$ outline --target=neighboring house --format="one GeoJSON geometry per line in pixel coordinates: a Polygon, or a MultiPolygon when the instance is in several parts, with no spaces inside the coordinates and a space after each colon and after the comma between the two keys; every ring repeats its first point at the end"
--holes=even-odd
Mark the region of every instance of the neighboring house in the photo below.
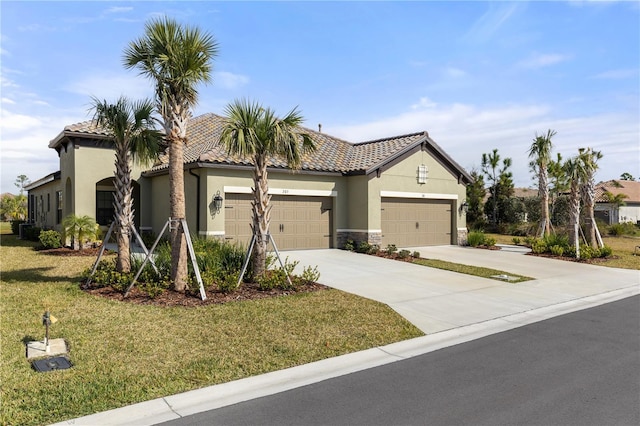
{"type": "Polygon", "coordinates": [[[615,180],[603,182],[596,185],[596,195],[595,197],[596,203],[594,211],[596,218],[602,219],[605,223],[610,224],[629,222],[640,224],[640,182],[635,181],[615,180]],[[605,192],[609,192],[615,196],[619,194],[623,194],[627,196],[623,200],[625,205],[621,206],[608,202],[608,199],[604,196],[605,192]]]}
{"type": "MultiPolygon", "coordinates": [[[[269,185],[272,196],[271,231],[278,248],[287,249],[342,247],[348,239],[382,245],[395,244],[399,247],[458,244],[466,243],[466,220],[463,207],[467,185],[472,178],[424,132],[354,144],[305,128],[316,142],[318,150],[304,156],[301,169],[292,173],[281,160],[271,160],[269,170],[269,185]]],[[[225,118],[212,114],[205,114],[190,120],[184,154],[186,213],[191,234],[222,238],[247,244],[250,240],[252,169],[250,161],[230,156],[218,142],[225,118]]],[[[113,214],[112,205],[114,154],[107,134],[89,121],[66,127],[49,145],[59,153],[61,170],[27,186],[35,207],[30,210],[30,218],[38,226],[58,229],[62,218],[71,213],[95,217],[101,225],[108,225],[113,214]],[[51,206],[55,214],[38,203],[53,199],[51,206]]],[[[168,156],[164,154],[155,165],[147,167],[133,167],[136,225],[142,230],[161,231],[169,216],[169,195],[168,156]]]]}

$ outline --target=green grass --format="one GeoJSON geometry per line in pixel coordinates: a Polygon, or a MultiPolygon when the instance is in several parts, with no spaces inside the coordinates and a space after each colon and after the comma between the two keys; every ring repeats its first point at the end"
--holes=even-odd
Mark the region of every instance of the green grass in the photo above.
{"type": "Polygon", "coordinates": [[[92,264],[93,258],[50,256],[33,250],[34,243],[17,240],[15,236],[2,235],[0,250],[1,267],[0,296],[1,390],[0,425],[46,424],[202,387],[264,373],[419,336],[424,334],[385,305],[335,290],[330,290],[284,297],[193,308],[144,306],[114,301],[83,293],[78,287],[80,272],[92,264]],[[51,338],[64,338],[70,346],[69,356],[74,366],[68,370],[40,373],[34,371],[26,359],[24,342],[43,339],[44,329],[40,320],[46,307],[59,321],[51,327],[51,338]]]}
{"type": "MultiPolygon", "coordinates": [[[[613,252],[613,257],[606,259],[598,259],[594,263],[600,266],[628,269],[640,270],[640,255],[634,255],[634,251],[635,247],[640,246],[640,237],[634,236],[602,236],[604,244],[612,248],[613,252]]],[[[497,242],[501,244],[513,244],[513,236],[498,234],[486,234],[489,236],[496,238],[497,242]]],[[[519,237],[522,242],[525,237],[519,237]]]]}
{"type": "Polygon", "coordinates": [[[483,267],[479,267],[461,264],[440,260],[419,258],[413,261],[413,263],[434,268],[486,278],[492,279],[505,282],[505,280],[498,278],[494,278],[491,276],[500,275],[507,275],[516,279],[507,282],[511,283],[517,283],[532,280],[533,278],[510,273],[508,272],[483,267]]]}

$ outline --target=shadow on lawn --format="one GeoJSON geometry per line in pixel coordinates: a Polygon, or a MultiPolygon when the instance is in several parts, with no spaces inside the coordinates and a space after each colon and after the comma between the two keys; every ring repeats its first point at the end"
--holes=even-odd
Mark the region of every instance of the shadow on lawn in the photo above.
{"type": "Polygon", "coordinates": [[[66,281],[70,281],[74,282],[80,280],[80,276],[51,276],[44,274],[45,272],[53,269],[53,267],[38,267],[34,268],[30,268],[18,270],[2,272],[1,281],[8,284],[19,282],[42,283],[66,281]]]}

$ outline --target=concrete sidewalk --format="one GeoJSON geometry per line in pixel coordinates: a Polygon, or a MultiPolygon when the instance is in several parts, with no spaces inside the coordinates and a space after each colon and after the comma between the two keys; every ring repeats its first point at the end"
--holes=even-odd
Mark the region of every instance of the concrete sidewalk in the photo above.
{"type": "Polygon", "coordinates": [[[515,284],[480,278],[376,257],[336,250],[293,251],[283,253],[291,260],[300,260],[300,267],[317,265],[321,274],[320,283],[386,303],[426,333],[423,337],[274,372],[166,397],[59,423],[59,425],[130,425],[154,424],[276,393],[350,373],[390,363],[564,314],[640,294],[640,271],[616,269],[523,255],[522,251],[507,247],[503,250],[493,251],[453,246],[417,248],[422,257],[493,268],[535,278],[531,281],[515,284]]]}

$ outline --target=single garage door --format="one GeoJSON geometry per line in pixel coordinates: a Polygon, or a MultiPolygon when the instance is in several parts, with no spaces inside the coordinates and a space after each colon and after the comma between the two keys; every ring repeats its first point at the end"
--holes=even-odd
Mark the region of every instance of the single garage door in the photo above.
{"type": "MultiPolygon", "coordinates": [[[[272,209],[271,214],[270,231],[279,250],[296,249],[307,249],[330,248],[332,239],[331,231],[332,227],[332,197],[281,196],[275,195],[271,198],[272,209]]],[[[239,242],[246,245],[250,242],[252,209],[251,205],[252,195],[248,194],[225,194],[225,239],[239,242]]]]}
{"type": "Polygon", "coordinates": [[[413,247],[435,245],[447,245],[452,244],[451,234],[452,230],[452,200],[382,198],[381,224],[382,228],[382,248],[389,244],[394,244],[398,247],[413,247]]]}

